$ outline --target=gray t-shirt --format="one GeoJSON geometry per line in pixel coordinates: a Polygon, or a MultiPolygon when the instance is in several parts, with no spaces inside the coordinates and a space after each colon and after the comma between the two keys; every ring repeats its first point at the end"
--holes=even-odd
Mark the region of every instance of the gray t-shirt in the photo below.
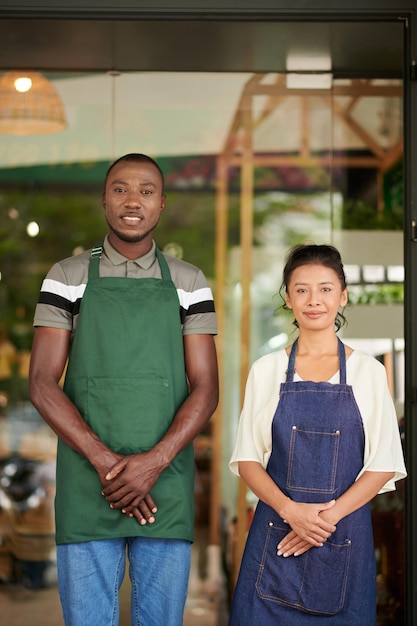
{"type": "MultiPolygon", "coordinates": [[[[40,326],[67,329],[74,335],[81,302],[88,279],[88,272],[91,249],[80,254],[63,260],[53,265],[43,282],[34,318],[34,327],[40,326]]],[[[171,274],[171,278],[177,289],[178,294],[183,335],[198,334],[217,334],[217,325],[212,292],[204,275],[198,268],[186,262],[164,254],[171,274]]],[[[135,260],[126,259],[112,247],[106,235],[104,242],[104,252],[100,261],[100,276],[139,278],[161,278],[160,268],[156,257],[155,242],[147,254],[135,260]]]]}

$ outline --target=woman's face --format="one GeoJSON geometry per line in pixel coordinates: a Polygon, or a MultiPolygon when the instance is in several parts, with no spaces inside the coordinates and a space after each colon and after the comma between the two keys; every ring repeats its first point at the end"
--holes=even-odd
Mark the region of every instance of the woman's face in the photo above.
{"type": "Polygon", "coordinates": [[[343,289],[339,277],[333,269],[320,264],[307,264],[296,268],[292,273],[286,290],[286,305],[292,311],[300,329],[322,330],[329,327],[333,328],[338,311],[346,305],[348,300],[347,289],[343,289]]]}

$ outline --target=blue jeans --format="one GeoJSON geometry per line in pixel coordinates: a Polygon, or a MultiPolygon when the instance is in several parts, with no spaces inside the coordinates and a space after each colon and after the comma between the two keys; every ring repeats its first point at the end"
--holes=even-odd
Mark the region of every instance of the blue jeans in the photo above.
{"type": "Polygon", "coordinates": [[[132,585],[131,598],[131,621],[133,626],[182,626],[187,593],[191,555],[191,543],[183,540],[131,537],[61,545],[57,545],[58,584],[65,626],[117,626],[119,622],[119,599],[118,592],[124,578],[126,563],[126,548],[129,560],[129,573],[132,585]]]}

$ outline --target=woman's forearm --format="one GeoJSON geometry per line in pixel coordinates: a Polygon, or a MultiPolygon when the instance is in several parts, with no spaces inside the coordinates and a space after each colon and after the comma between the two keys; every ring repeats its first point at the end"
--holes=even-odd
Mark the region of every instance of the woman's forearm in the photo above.
{"type": "Polygon", "coordinates": [[[331,509],[322,513],[323,518],[336,524],[345,517],[363,506],[372,500],[386,483],[394,476],[394,472],[379,472],[365,471],[359,478],[343,495],[336,499],[335,506],[331,509]]]}
{"type": "Polygon", "coordinates": [[[262,501],[273,508],[279,515],[289,499],[279,488],[260,463],[252,461],[240,461],[238,465],[240,475],[251,491],[262,501]]]}

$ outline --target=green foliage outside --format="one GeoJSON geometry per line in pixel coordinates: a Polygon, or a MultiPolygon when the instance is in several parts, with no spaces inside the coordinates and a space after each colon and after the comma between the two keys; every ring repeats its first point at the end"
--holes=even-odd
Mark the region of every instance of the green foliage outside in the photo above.
{"type": "Polygon", "coordinates": [[[88,247],[102,236],[105,225],[100,204],[100,198],[89,194],[70,192],[63,193],[31,190],[3,192],[0,197],[0,268],[1,274],[0,291],[1,323],[12,328],[18,317],[21,324],[31,324],[34,310],[42,280],[52,263],[71,255],[76,247],[88,247]],[[35,237],[29,237],[26,231],[27,225],[33,221],[37,222],[40,228],[39,235],[35,237]]]}
{"type": "Polygon", "coordinates": [[[349,289],[349,303],[352,305],[366,305],[389,304],[402,303],[404,299],[404,285],[402,284],[387,284],[377,285],[351,286],[349,289]]]}
{"type": "Polygon", "coordinates": [[[377,211],[374,207],[357,200],[351,200],[344,203],[342,218],[342,228],[346,230],[403,230],[403,208],[402,204],[393,206],[391,210],[377,211]]]}

